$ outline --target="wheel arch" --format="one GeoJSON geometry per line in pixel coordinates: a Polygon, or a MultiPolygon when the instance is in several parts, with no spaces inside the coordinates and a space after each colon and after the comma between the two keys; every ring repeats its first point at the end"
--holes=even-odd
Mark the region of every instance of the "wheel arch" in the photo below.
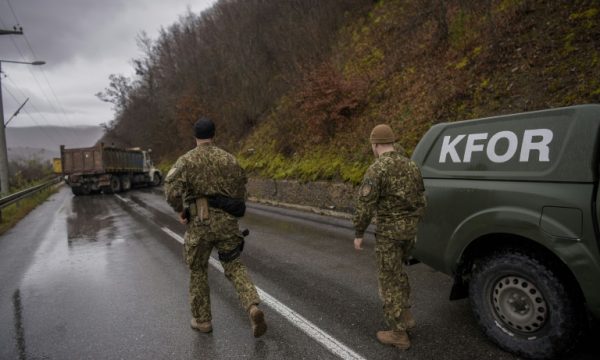
{"type": "Polygon", "coordinates": [[[575,291],[578,298],[583,302],[585,298],[582,290],[574,274],[559,256],[543,245],[529,238],[514,234],[506,233],[491,233],[478,237],[467,245],[462,252],[454,274],[455,279],[455,283],[452,290],[451,299],[458,299],[468,297],[468,284],[472,271],[478,260],[486,257],[495,253],[512,249],[521,251],[533,256],[540,261],[554,270],[558,276],[571,291],[575,291]]]}

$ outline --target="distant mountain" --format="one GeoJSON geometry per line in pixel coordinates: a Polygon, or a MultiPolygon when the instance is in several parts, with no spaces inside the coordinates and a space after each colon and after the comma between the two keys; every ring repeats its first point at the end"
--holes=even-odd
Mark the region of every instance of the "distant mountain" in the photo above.
{"type": "Polygon", "coordinates": [[[8,127],[6,130],[7,143],[9,159],[28,159],[35,156],[41,159],[48,159],[59,156],[60,149],[60,145],[64,145],[68,148],[77,147],[92,147],[103,136],[104,130],[100,126],[72,127],[44,126],[46,127],[8,127]]]}
{"type": "Polygon", "coordinates": [[[15,147],[13,148],[8,148],[8,154],[9,160],[20,161],[26,161],[31,159],[35,159],[43,161],[52,159],[60,156],[60,150],[52,150],[39,148],[21,147],[15,147]]]}

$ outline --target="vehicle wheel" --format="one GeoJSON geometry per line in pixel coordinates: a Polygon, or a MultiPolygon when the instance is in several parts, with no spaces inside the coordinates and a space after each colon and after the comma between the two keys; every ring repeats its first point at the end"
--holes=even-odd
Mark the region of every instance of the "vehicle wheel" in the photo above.
{"type": "Polygon", "coordinates": [[[89,184],[82,184],[80,188],[80,195],[89,195],[91,193],[91,189],[89,184]]]}
{"type": "Polygon", "coordinates": [[[127,191],[131,189],[131,179],[128,175],[124,175],[120,177],[121,187],[121,191],[127,191]]]}
{"type": "Polygon", "coordinates": [[[79,186],[72,186],[71,188],[73,195],[78,196],[82,195],[81,192],[81,190],[79,186]]]}
{"type": "Polygon", "coordinates": [[[154,173],[152,182],[152,186],[159,186],[161,184],[162,180],[162,178],[158,173],[154,173]]]}
{"type": "Polygon", "coordinates": [[[551,268],[532,256],[514,250],[495,254],[485,258],[476,264],[469,287],[469,296],[474,314],[485,334],[502,348],[528,358],[539,359],[555,358],[569,350],[575,343],[581,332],[584,321],[582,309],[574,291],[568,291],[560,278],[551,268]]]}
{"type": "Polygon", "coordinates": [[[119,192],[121,189],[121,184],[119,178],[116,176],[112,176],[110,180],[110,185],[102,188],[103,193],[107,194],[111,194],[119,192]]]}

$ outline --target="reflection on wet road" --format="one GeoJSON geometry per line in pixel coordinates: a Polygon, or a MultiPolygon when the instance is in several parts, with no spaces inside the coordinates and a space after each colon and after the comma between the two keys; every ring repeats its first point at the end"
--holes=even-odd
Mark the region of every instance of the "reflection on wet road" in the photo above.
{"type": "Polygon", "coordinates": [[[13,295],[14,319],[14,332],[18,351],[19,359],[26,359],[26,351],[24,331],[22,321],[22,308],[20,294],[20,289],[16,289],[13,295]]]}
{"type": "MultiPolygon", "coordinates": [[[[116,196],[73,197],[68,189],[64,188],[0,239],[0,359],[230,359],[234,358],[287,359],[334,359],[338,357],[300,329],[289,318],[265,306],[270,332],[258,341],[251,336],[247,317],[240,307],[233,289],[221,273],[211,268],[209,275],[211,289],[214,332],[209,336],[190,331],[187,297],[188,272],[181,259],[181,245],[165,232],[164,227],[181,236],[184,229],[176,220],[160,194],[147,190],[138,190],[116,196]]],[[[420,264],[408,270],[414,285],[413,303],[419,326],[413,333],[414,348],[404,354],[378,344],[373,335],[383,326],[377,293],[372,241],[368,239],[365,252],[354,252],[351,242],[353,233],[346,222],[312,216],[314,221],[289,216],[292,212],[252,204],[241,225],[251,230],[243,257],[253,278],[259,287],[319,329],[363,357],[373,359],[413,358],[417,359],[514,358],[488,342],[477,328],[466,301],[450,302],[446,300],[452,281],[420,264]]],[[[592,359],[594,354],[589,344],[574,359],[592,359]]]]}

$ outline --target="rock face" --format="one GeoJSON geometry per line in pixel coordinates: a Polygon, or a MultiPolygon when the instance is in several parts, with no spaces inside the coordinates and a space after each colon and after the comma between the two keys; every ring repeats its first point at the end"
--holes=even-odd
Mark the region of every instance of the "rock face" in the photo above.
{"type": "Polygon", "coordinates": [[[265,201],[275,202],[300,205],[328,210],[349,213],[353,212],[356,193],[357,190],[355,186],[344,183],[336,183],[323,181],[311,182],[303,182],[292,180],[278,180],[255,178],[250,178],[247,186],[248,192],[250,197],[265,201]]]}

